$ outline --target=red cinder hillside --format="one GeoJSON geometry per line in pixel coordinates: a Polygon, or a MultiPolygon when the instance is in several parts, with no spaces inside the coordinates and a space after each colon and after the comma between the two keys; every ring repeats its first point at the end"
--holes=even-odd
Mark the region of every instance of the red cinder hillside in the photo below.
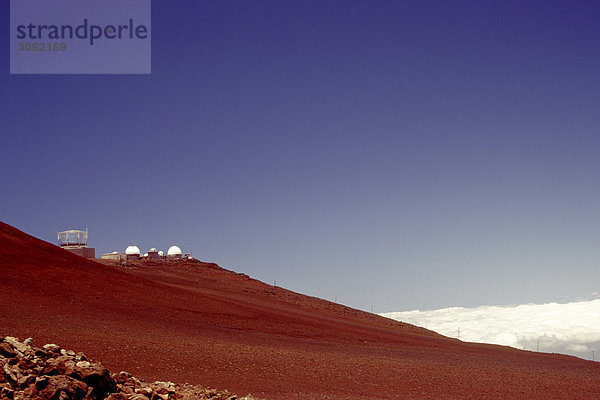
{"type": "Polygon", "coordinates": [[[485,399],[600,399],[600,364],[567,356],[534,353],[498,346],[465,343],[438,335],[430,331],[268,285],[212,264],[188,262],[137,262],[126,267],[86,260],[0,222],[0,336],[33,337],[37,344],[52,343],[82,352],[115,372],[125,370],[148,381],[158,380],[197,384],[226,390],[243,395],[250,393],[263,399],[485,399]]]}

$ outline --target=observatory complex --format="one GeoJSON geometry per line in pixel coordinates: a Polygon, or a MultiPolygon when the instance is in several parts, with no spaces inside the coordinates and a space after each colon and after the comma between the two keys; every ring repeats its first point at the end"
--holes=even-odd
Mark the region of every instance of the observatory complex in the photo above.
{"type": "MultiPolygon", "coordinates": [[[[182,250],[177,246],[171,246],[168,250],[166,256],[165,256],[163,251],[159,251],[155,248],[151,248],[147,253],[142,254],[138,246],[130,245],[125,250],[123,253],[119,252],[106,253],[102,255],[102,259],[123,261],[130,260],[149,259],[154,260],[167,259],[174,260],[182,258],[182,250]]],[[[191,259],[191,254],[185,254],[185,258],[191,259]]]]}
{"type": "MultiPolygon", "coordinates": [[[[154,247],[142,255],[138,246],[133,245],[129,245],[124,252],[115,252],[102,254],[101,258],[108,260],[116,260],[121,261],[146,259],[153,260],[162,260],[160,259],[175,260],[184,258],[192,260],[191,254],[186,254],[182,256],[182,252],[180,247],[174,245],[170,247],[165,255],[163,251],[159,251],[154,247]]],[[[70,252],[85,258],[95,258],[95,248],[87,247],[88,233],[87,228],[85,231],[81,230],[70,230],[62,231],[57,233],[58,245],[62,248],[70,252]]]]}
{"type": "Polygon", "coordinates": [[[95,249],[87,247],[88,232],[87,229],[85,231],[79,230],[68,230],[57,233],[58,241],[58,245],[62,248],[70,252],[85,258],[95,258],[95,249]]]}

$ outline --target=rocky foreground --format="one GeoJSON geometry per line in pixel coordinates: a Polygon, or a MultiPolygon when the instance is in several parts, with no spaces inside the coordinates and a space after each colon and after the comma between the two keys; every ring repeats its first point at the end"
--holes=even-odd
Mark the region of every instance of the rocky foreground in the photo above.
{"type": "Polygon", "coordinates": [[[40,348],[33,347],[31,337],[21,342],[16,338],[8,336],[0,339],[0,398],[13,400],[26,399],[76,400],[80,399],[99,400],[185,400],[189,399],[242,400],[254,400],[253,396],[238,397],[229,393],[186,384],[181,386],[170,382],[162,382],[146,383],[123,371],[111,374],[101,363],[89,360],[83,353],[62,349],[54,344],[47,344],[40,348]]]}

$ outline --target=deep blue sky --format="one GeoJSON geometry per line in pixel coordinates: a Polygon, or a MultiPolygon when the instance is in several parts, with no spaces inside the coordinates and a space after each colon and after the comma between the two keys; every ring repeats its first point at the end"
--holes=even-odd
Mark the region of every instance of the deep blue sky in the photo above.
{"type": "Polygon", "coordinates": [[[9,75],[8,2],[1,2],[3,70],[0,75],[1,193],[0,219],[42,239],[55,242],[57,230],[88,227],[97,255],[136,244],[144,250],[177,244],[197,257],[303,293],[338,300],[353,307],[383,311],[566,300],[598,290],[600,256],[600,2],[524,1],[180,1],[152,1],[152,75],[9,75]]]}

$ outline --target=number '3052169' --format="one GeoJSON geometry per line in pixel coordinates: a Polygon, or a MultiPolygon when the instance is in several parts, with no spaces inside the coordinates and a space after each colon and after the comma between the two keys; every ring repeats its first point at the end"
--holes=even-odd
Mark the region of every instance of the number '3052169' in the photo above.
{"type": "Polygon", "coordinates": [[[66,51],[66,43],[58,43],[60,42],[52,43],[27,43],[20,42],[18,45],[18,51],[24,51],[43,52],[47,51],[54,52],[66,51]]]}

